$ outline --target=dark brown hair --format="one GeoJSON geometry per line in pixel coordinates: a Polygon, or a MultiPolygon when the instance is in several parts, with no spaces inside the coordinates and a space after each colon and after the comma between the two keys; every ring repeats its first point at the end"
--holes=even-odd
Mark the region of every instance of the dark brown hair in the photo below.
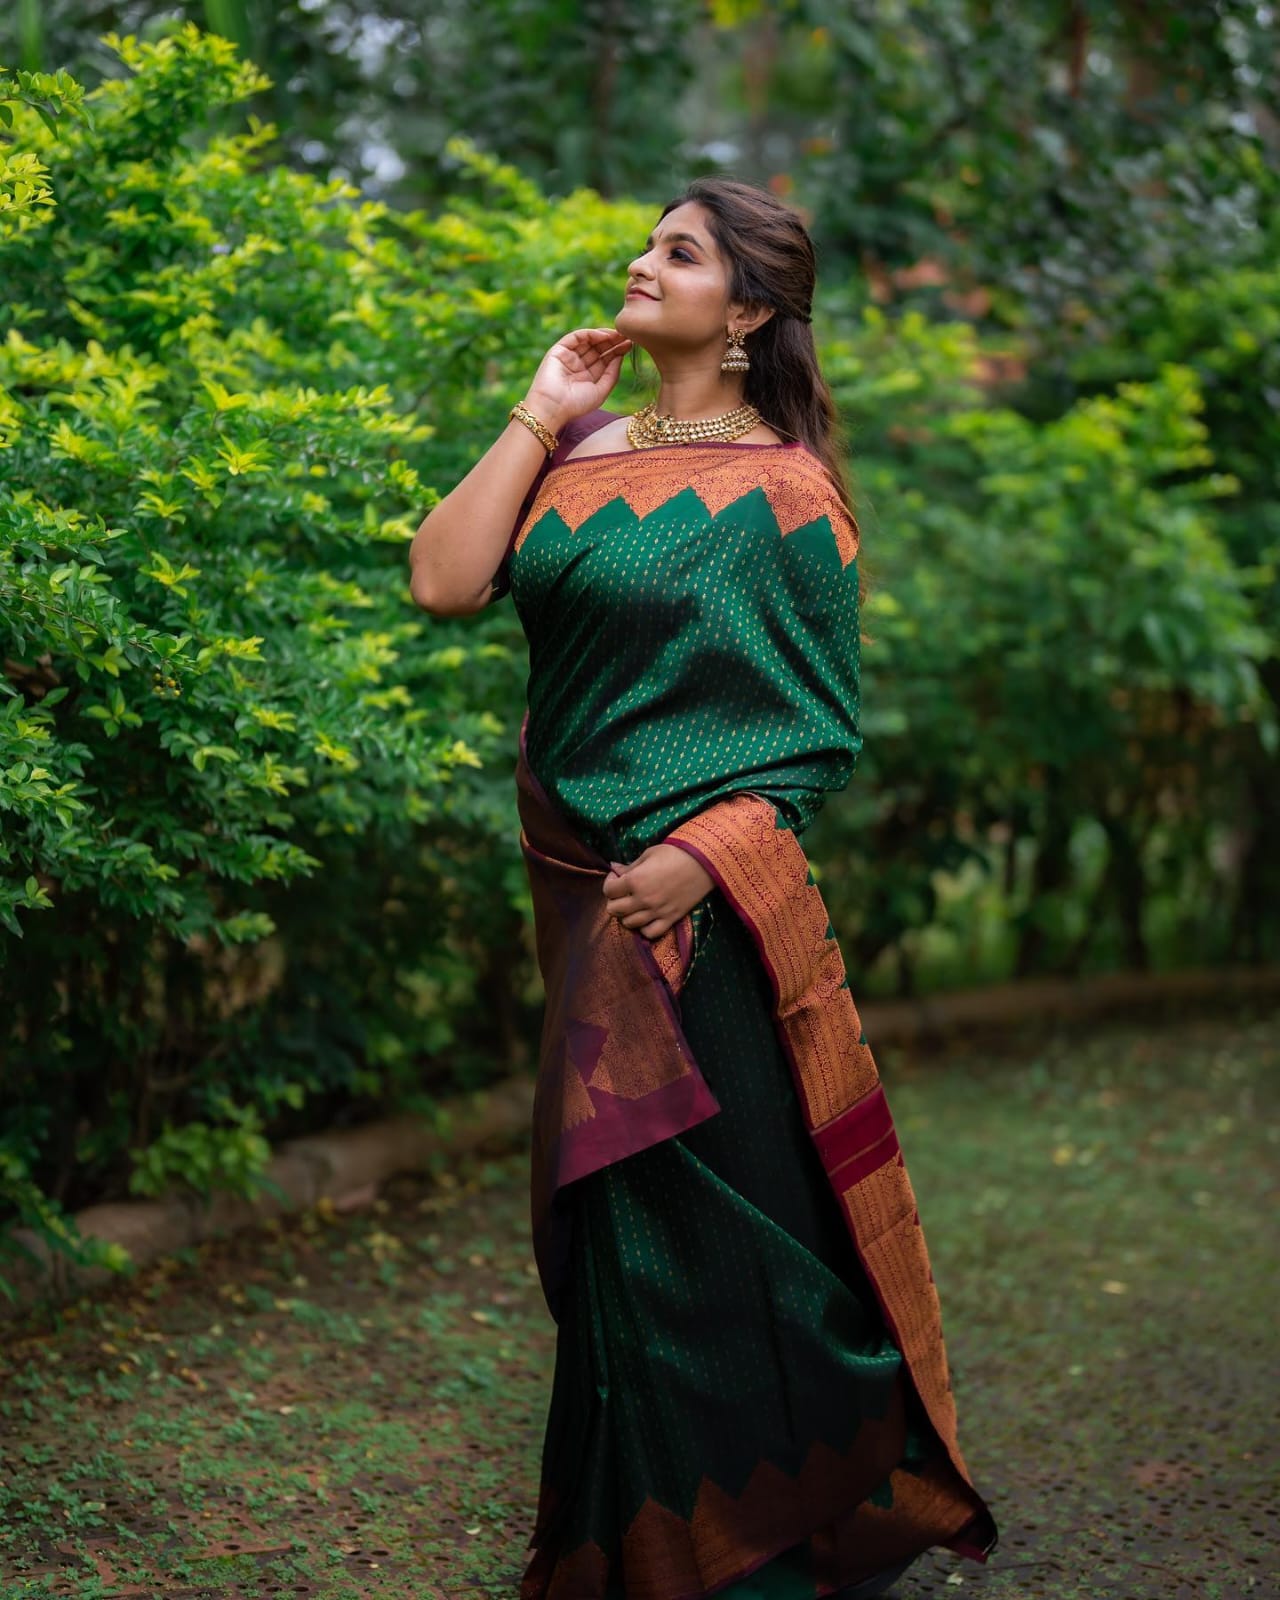
{"type": "MultiPolygon", "coordinates": [[[[730,270],[729,299],[774,307],[774,315],[744,340],[750,364],[744,383],[744,399],[757,407],[763,421],[784,438],[802,441],[824,465],[854,525],[858,527],[845,465],[846,446],[831,392],[821,371],[810,322],[816,277],[816,254],[808,232],[798,214],[768,191],[729,177],[698,177],[664,207],[661,216],[686,203],[697,203],[707,210],[711,234],[730,270]]],[[[859,564],[859,595],[866,594],[861,560],[859,564]]]]}

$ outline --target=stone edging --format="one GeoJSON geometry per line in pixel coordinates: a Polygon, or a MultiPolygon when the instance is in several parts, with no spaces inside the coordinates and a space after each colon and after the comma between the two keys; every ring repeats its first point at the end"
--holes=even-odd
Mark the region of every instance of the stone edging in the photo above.
{"type": "Polygon", "coordinates": [[[1170,973],[1118,972],[1071,978],[1024,979],[938,994],[907,1001],[870,1002],[859,1008],[871,1047],[935,1041],[972,1032],[997,1032],[1031,1021],[1079,1022],[1117,1012],[1149,1013],[1159,1007],[1192,1003],[1207,1011],[1228,1001],[1280,996],[1280,966],[1241,966],[1184,970],[1170,973]]]}
{"type": "MultiPolygon", "coordinates": [[[[326,1198],[339,1211],[371,1204],[381,1183],[396,1173],[420,1170],[441,1154],[451,1160],[492,1139],[515,1143],[527,1137],[533,1102],[534,1078],[522,1073],[488,1089],[444,1103],[436,1120],[401,1117],[304,1136],[280,1144],[264,1175],[279,1192],[265,1189],[252,1199],[220,1193],[209,1200],[174,1195],[157,1200],[115,1202],[86,1207],[72,1218],[80,1233],[124,1246],[137,1265],[287,1212],[305,1209],[326,1198]]],[[[1119,1010],[1146,1010],[1174,1000],[1208,1002],[1280,995],[1280,967],[1187,970],[1176,974],[1105,974],[1083,979],[1028,980],[936,995],[913,1001],[866,1002],[859,1010],[871,1048],[929,1042],[965,1033],[997,1030],[1031,1020],[1081,1021],[1119,1010]]],[[[13,1234],[39,1257],[42,1267],[10,1258],[1,1269],[22,1296],[17,1302],[0,1299],[0,1324],[17,1318],[41,1295],[60,1301],[98,1285],[121,1281],[118,1275],[103,1267],[78,1268],[50,1251],[29,1229],[16,1229],[13,1234]]]]}
{"type": "MultiPolygon", "coordinates": [[[[437,1120],[406,1116],[294,1138],[278,1146],[263,1174],[270,1187],[251,1198],[222,1193],[208,1199],[175,1194],[154,1200],[113,1202],[86,1207],[72,1218],[79,1233],[124,1246],[137,1266],[210,1239],[328,1200],[336,1210],[352,1210],[373,1202],[380,1184],[395,1173],[424,1169],[438,1154],[453,1159],[492,1139],[514,1141],[528,1134],[535,1081],[524,1073],[482,1091],[443,1103],[437,1120]]],[[[79,1267],[53,1252],[31,1229],[15,1229],[12,1235],[40,1258],[41,1267],[17,1257],[6,1260],[0,1271],[19,1290],[19,1300],[0,1299],[0,1324],[18,1318],[42,1295],[60,1302],[92,1287],[126,1281],[105,1266],[79,1267]]]]}

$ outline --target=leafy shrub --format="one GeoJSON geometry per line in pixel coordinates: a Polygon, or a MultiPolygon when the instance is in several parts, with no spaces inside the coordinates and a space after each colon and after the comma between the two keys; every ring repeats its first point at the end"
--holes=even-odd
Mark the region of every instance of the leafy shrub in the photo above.
{"type": "Polygon", "coordinates": [[[1249,886],[1218,858],[1250,802],[1238,766],[1244,749],[1265,738],[1274,770],[1276,717],[1258,677],[1276,642],[1254,613],[1252,592],[1266,573],[1233,562],[1222,528],[1240,481],[1215,469],[1200,384],[1190,367],[1166,362],[1147,380],[1084,398],[1044,423],[988,402],[983,380],[991,358],[964,324],[933,326],[916,313],[892,323],[874,308],[827,355],[834,386],[852,427],[858,474],[869,514],[865,545],[881,579],[866,622],[878,645],[863,654],[866,746],[853,791],[815,824],[815,843],[851,864],[829,884],[863,968],[891,956],[898,985],[910,987],[925,936],[944,922],[952,928],[951,972],[1001,974],[1192,961],[1231,954],[1232,908],[1249,886]],[[993,913],[1008,924],[988,949],[993,913]],[[972,886],[952,906],[957,879],[972,886]]]}
{"type": "Polygon", "coordinates": [[[509,605],[464,627],[427,617],[409,597],[406,544],[443,478],[451,482],[496,430],[574,302],[597,320],[596,285],[617,285],[640,228],[635,212],[582,194],[553,209],[515,176],[456,145],[453,159],[472,194],[443,216],[395,215],[346,186],[267,165],[269,126],[203,139],[204,120],[243,99],[261,78],[226,42],[190,27],[154,45],[108,37],[126,72],[84,97],[69,80],[6,79],[13,144],[4,148],[0,219],[0,539],[5,671],[0,683],[0,919],[4,924],[4,1123],[0,1133],[0,1205],[50,1235],[57,1209],[124,1190],[149,1193],[165,1174],[250,1188],[267,1146],[238,1144],[249,1110],[273,1135],[386,1105],[429,1106],[441,1084],[479,1082],[524,1035],[517,1006],[533,985],[520,940],[525,898],[510,772],[523,685],[524,645],[509,605]]]}

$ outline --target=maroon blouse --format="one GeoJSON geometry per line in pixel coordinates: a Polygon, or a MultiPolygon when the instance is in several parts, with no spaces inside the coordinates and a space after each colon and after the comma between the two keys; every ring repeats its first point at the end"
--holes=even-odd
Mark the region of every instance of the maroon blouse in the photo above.
{"type": "Polygon", "coordinates": [[[542,464],[519,510],[509,537],[506,550],[493,580],[494,587],[488,603],[495,601],[507,593],[510,587],[509,563],[516,537],[548,472],[563,461],[577,444],[604,425],[617,419],[618,414],[602,409],[597,409],[572,420],[560,430],[558,447],[542,464]]]}

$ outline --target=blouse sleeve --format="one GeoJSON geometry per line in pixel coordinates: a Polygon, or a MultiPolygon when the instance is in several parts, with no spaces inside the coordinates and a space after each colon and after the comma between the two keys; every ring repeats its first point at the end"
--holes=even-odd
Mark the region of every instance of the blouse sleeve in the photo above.
{"type": "Polygon", "coordinates": [[[517,514],[508,539],[506,550],[492,581],[493,588],[487,603],[491,604],[508,593],[510,588],[510,563],[516,538],[533,505],[544,480],[550,470],[561,463],[573,448],[597,429],[616,418],[616,414],[602,409],[598,409],[573,420],[561,430],[557,449],[544,460],[517,514]]]}

